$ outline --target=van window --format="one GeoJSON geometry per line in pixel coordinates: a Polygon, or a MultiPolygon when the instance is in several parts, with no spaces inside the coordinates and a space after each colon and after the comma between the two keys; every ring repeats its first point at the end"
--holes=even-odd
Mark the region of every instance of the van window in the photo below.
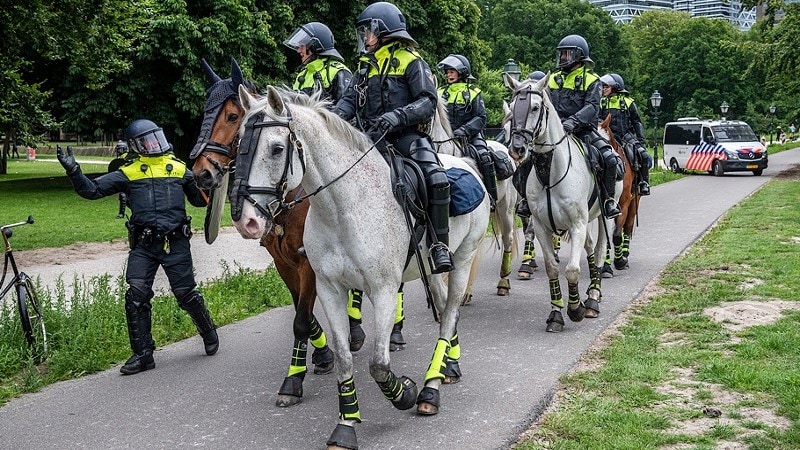
{"type": "Polygon", "coordinates": [[[721,124],[712,126],[713,130],[718,142],[756,142],[759,140],[748,124],[721,124]]]}
{"type": "Polygon", "coordinates": [[[700,141],[700,134],[701,124],[689,124],[681,123],[679,124],[672,124],[666,127],[664,138],[664,145],[697,145],[700,141]]]}
{"type": "Polygon", "coordinates": [[[703,142],[707,143],[711,144],[710,143],[714,142],[714,135],[708,127],[703,127],[702,132],[703,138],[703,142]]]}

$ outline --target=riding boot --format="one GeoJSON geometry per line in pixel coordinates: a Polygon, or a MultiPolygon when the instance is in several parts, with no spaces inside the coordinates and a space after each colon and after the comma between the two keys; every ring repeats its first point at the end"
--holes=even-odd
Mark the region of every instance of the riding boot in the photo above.
{"type": "Polygon", "coordinates": [[[155,367],[153,353],[155,346],[151,333],[151,303],[144,298],[140,298],[129,289],[126,293],[126,301],[125,305],[126,319],[131,349],[133,354],[120,369],[120,372],[125,375],[135,374],[155,367]]]}
{"type": "Polygon", "coordinates": [[[495,166],[487,150],[480,156],[481,161],[480,164],[480,170],[486,190],[490,197],[491,210],[494,211],[498,199],[496,175],[495,166]]]}
{"type": "Polygon", "coordinates": [[[617,203],[614,198],[616,179],[616,175],[614,167],[607,167],[603,173],[603,180],[606,193],[606,198],[604,202],[604,216],[609,219],[619,216],[621,212],[617,203]]]}
{"type": "Polygon", "coordinates": [[[216,327],[205,304],[203,296],[198,291],[193,291],[179,299],[179,306],[188,313],[191,318],[204,342],[204,348],[207,355],[212,355],[217,352],[219,345],[218,335],[216,331],[216,327]]]}
{"type": "Polygon", "coordinates": [[[649,174],[649,168],[643,166],[640,171],[641,180],[639,183],[639,193],[643,196],[650,195],[649,174]]]}
{"type": "Polygon", "coordinates": [[[450,187],[448,183],[443,185],[433,186],[431,189],[428,212],[430,221],[436,235],[430,237],[432,242],[430,249],[430,261],[432,273],[437,274],[451,271],[453,268],[452,256],[447,246],[449,241],[449,215],[450,187]]]}

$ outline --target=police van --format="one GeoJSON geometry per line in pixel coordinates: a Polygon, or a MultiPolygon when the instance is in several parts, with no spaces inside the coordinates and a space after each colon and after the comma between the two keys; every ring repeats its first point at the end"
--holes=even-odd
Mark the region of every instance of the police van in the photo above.
{"type": "Polygon", "coordinates": [[[725,172],[748,171],[759,177],[768,164],[767,150],[746,122],[727,120],[701,120],[694,117],[677,119],[679,120],[665,124],[663,147],[664,161],[674,173],[686,170],[706,171],[716,176],[722,176],[725,172]]]}

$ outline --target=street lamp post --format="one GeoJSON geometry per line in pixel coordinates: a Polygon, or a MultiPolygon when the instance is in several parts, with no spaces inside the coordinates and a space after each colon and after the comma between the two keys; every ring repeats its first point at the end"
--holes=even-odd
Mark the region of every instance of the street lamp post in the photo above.
{"type": "Polygon", "coordinates": [[[660,108],[662,97],[658,90],[655,90],[651,96],[650,101],[652,108],[652,113],[654,121],[654,133],[653,137],[654,149],[654,157],[655,165],[658,166],[658,144],[657,137],[658,119],[660,112],[660,108]]]}
{"type": "Polygon", "coordinates": [[[777,108],[774,104],[769,107],[770,119],[770,144],[774,143],[773,142],[772,134],[773,132],[773,119],[777,108]]]}
{"type": "MultiPolygon", "coordinates": [[[[505,65],[502,73],[518,81],[519,81],[521,72],[519,65],[515,61],[514,59],[509,59],[505,65]]],[[[503,81],[506,88],[511,89],[511,87],[506,79],[506,76],[503,76],[503,81]]]]}
{"type": "Polygon", "coordinates": [[[721,120],[724,121],[726,120],[726,117],[725,117],[729,109],[729,106],[727,102],[725,101],[724,100],[720,106],[720,108],[722,115],[721,120]]]}

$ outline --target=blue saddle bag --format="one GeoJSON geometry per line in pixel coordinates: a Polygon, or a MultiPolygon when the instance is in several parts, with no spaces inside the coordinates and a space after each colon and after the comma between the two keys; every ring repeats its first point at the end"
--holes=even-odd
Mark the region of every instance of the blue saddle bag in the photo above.
{"type": "Polygon", "coordinates": [[[469,171],[459,168],[450,168],[446,170],[447,177],[450,184],[450,196],[449,215],[452,217],[470,213],[482,202],[486,194],[484,189],[480,183],[469,171]]]}

